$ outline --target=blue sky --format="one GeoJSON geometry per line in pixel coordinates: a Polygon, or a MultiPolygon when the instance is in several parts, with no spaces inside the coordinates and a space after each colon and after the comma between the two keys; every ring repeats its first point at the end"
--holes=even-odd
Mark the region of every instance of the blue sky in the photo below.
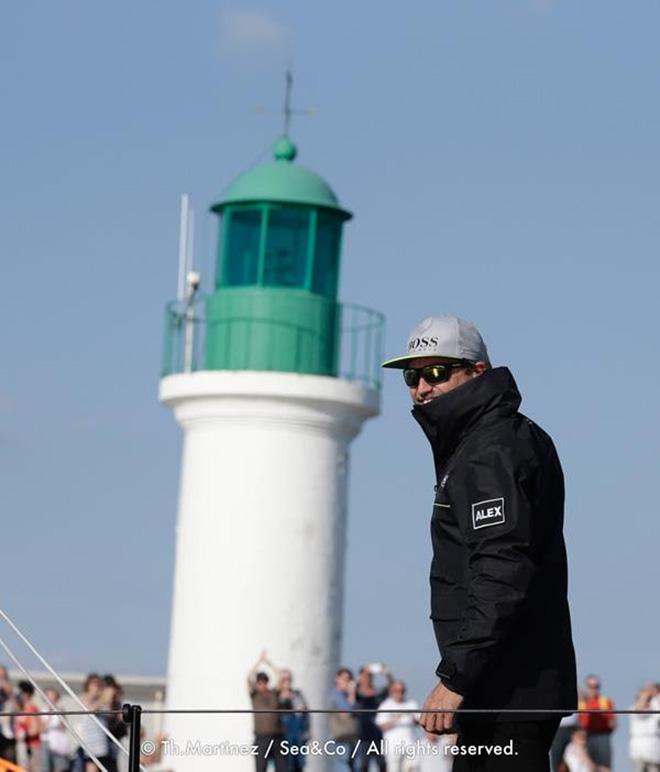
{"type": "MultiPolygon", "coordinates": [[[[0,498],[5,606],[58,668],[163,673],[165,669],[180,449],[180,432],[157,398],[164,303],[175,295],[179,194],[187,190],[197,210],[197,259],[208,275],[217,223],[203,212],[233,178],[266,152],[280,130],[284,67],[293,64],[295,105],[318,108],[313,116],[293,120],[300,161],[326,176],[355,218],[345,229],[341,299],[379,309],[387,315],[387,353],[397,354],[413,324],[431,312],[455,312],[479,324],[496,363],[510,365],[524,396],[523,409],[554,436],[565,468],[572,607],[580,673],[598,672],[619,704],[628,705],[641,682],[658,676],[657,564],[660,523],[654,490],[660,447],[656,321],[660,216],[659,5],[649,2],[509,0],[493,3],[356,4],[173,2],[94,4],[70,0],[50,4],[25,1],[0,10],[2,307],[0,387],[0,498]]],[[[408,413],[407,396],[396,373],[385,374],[383,415],[368,424],[352,449],[345,660],[387,660],[420,699],[430,685],[436,656],[428,614],[428,530],[433,480],[426,442],[408,413]]]]}

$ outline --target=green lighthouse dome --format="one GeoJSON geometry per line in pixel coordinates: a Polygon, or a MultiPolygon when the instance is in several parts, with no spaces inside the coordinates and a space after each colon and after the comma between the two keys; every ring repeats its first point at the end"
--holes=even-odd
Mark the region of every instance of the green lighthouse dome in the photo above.
{"type": "Polygon", "coordinates": [[[245,204],[259,202],[276,202],[323,208],[333,210],[344,220],[350,219],[353,214],[341,208],[335,193],[325,180],[318,174],[293,162],[297,154],[297,148],[288,137],[280,137],[273,146],[274,161],[254,167],[233,181],[222,200],[211,206],[211,211],[221,213],[225,207],[234,204],[245,204]]]}

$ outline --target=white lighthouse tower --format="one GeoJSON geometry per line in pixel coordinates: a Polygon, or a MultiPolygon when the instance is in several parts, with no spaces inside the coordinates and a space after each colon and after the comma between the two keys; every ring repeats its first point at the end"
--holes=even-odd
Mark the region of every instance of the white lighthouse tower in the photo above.
{"type": "MultiPolygon", "coordinates": [[[[342,226],[352,215],[340,207],[333,191],[317,174],[295,163],[296,148],[286,136],[276,142],[273,162],[256,167],[234,181],[223,200],[210,207],[222,218],[214,290],[204,298],[168,306],[168,333],[160,398],[171,410],[184,433],[166,705],[172,709],[250,709],[246,673],[264,648],[276,664],[290,669],[310,708],[325,708],[340,656],[349,446],[366,419],[379,413],[379,374],[383,317],[367,309],[337,303],[342,226]]],[[[169,714],[165,727],[172,752],[165,762],[177,772],[199,772],[204,769],[252,770],[255,759],[212,748],[213,744],[252,742],[251,714],[169,714]],[[211,746],[208,757],[195,752],[197,741],[211,746]]],[[[327,717],[313,715],[312,738],[327,737],[327,717]]],[[[332,759],[318,757],[308,762],[309,769],[326,769],[332,759]]]]}

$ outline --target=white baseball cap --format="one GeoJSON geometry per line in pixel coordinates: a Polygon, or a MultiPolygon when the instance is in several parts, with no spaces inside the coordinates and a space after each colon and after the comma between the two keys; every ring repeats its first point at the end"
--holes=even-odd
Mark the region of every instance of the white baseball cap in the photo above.
{"type": "Polygon", "coordinates": [[[442,357],[473,362],[482,361],[490,365],[486,346],[479,332],[473,323],[452,315],[439,315],[426,318],[415,327],[408,338],[407,353],[384,362],[381,367],[404,368],[410,360],[422,357],[442,357]]]}

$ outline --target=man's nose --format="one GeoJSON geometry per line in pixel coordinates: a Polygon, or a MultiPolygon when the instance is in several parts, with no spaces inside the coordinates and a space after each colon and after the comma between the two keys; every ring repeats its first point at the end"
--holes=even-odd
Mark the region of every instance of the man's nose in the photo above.
{"type": "Polygon", "coordinates": [[[432,386],[430,385],[420,376],[417,388],[417,394],[421,396],[426,395],[432,391],[432,386]]]}

